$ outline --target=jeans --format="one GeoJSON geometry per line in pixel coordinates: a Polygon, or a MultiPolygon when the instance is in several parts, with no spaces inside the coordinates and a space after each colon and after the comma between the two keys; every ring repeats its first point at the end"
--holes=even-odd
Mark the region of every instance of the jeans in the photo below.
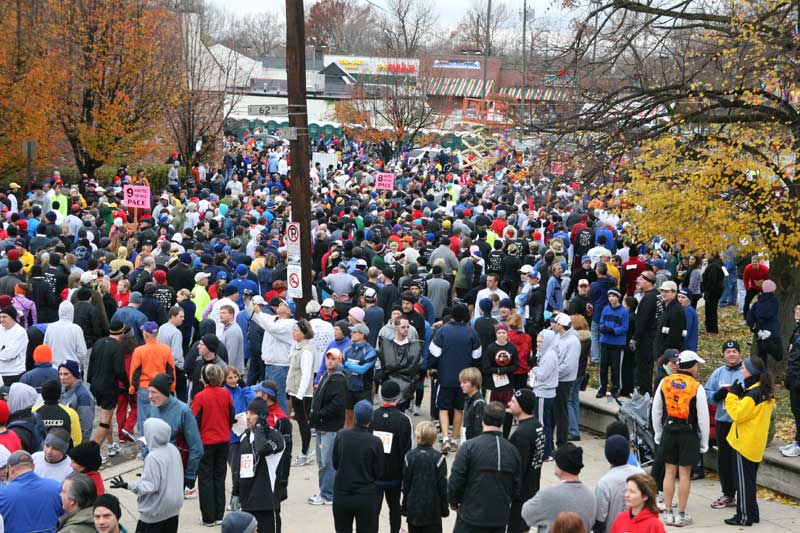
{"type": "Polygon", "coordinates": [[[144,436],[143,425],[145,420],[150,417],[150,410],[151,406],[147,388],[139,388],[137,395],[137,428],[141,436],[144,436]]]}
{"type": "Polygon", "coordinates": [[[744,285],[743,280],[737,278],[737,300],[739,308],[739,312],[743,314],[744,304],[744,300],[746,295],[746,291],[744,289],[744,285]]]}
{"type": "Polygon", "coordinates": [[[580,404],[579,399],[579,394],[581,382],[582,380],[580,375],[574,382],[573,382],[568,400],[569,420],[568,426],[569,430],[569,437],[576,437],[580,436],[579,423],[580,404]]]}
{"type": "Polygon", "coordinates": [[[278,396],[277,401],[284,413],[289,413],[288,402],[286,388],[286,380],[288,373],[289,366],[266,365],[265,374],[265,379],[274,381],[278,386],[278,396]]]}
{"type": "Polygon", "coordinates": [[[319,493],[321,497],[329,501],[333,501],[333,491],[335,475],[336,473],[332,461],[334,440],[336,436],[336,432],[318,430],[316,436],[317,443],[316,448],[316,458],[318,466],[318,471],[319,493]]]}
{"type": "Polygon", "coordinates": [[[724,278],[724,288],[722,296],[720,300],[720,307],[731,306],[736,306],[738,294],[737,287],[737,280],[736,273],[729,270],[729,275],[724,278]]]}
{"type": "Polygon", "coordinates": [[[590,326],[591,342],[591,363],[598,364],[600,360],[600,339],[599,322],[592,321],[590,326]]]}

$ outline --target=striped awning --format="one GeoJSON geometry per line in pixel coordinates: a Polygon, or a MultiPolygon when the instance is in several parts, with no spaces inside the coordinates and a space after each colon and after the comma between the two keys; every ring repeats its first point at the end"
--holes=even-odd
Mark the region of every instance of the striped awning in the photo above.
{"type": "MultiPolygon", "coordinates": [[[[477,98],[483,96],[483,80],[477,79],[443,78],[435,77],[429,81],[427,88],[426,94],[436,96],[461,97],[477,98]]],[[[493,91],[494,80],[487,80],[485,95],[488,95],[493,91]]]]}
{"type": "Polygon", "coordinates": [[[507,87],[505,88],[500,88],[498,92],[501,95],[511,96],[519,100],[523,100],[523,90],[524,92],[524,100],[541,101],[556,101],[563,102],[571,99],[575,91],[562,88],[545,87],[539,88],[531,88],[525,89],[517,87],[507,87]]]}

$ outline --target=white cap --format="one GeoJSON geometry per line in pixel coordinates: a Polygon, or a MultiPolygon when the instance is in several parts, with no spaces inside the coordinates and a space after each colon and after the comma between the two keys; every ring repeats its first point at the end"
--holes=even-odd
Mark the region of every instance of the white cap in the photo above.
{"type": "Polygon", "coordinates": [[[267,303],[261,295],[256,295],[252,297],[251,301],[253,304],[260,305],[266,305],[267,303]]]}
{"type": "Polygon", "coordinates": [[[358,259],[356,262],[356,266],[367,266],[367,264],[366,260],[362,259],[358,259]]]}
{"type": "Polygon", "coordinates": [[[526,274],[532,271],[533,270],[533,266],[529,264],[524,264],[518,271],[518,272],[526,274]]]}
{"type": "Polygon", "coordinates": [[[80,279],[80,283],[83,284],[87,284],[97,279],[97,276],[95,272],[91,271],[86,271],[81,274],[80,279]]]}
{"type": "Polygon", "coordinates": [[[570,317],[567,314],[563,313],[558,313],[555,318],[555,322],[558,324],[562,326],[571,326],[572,322],[570,317]]]}
{"type": "Polygon", "coordinates": [[[212,275],[209,273],[204,272],[200,272],[196,274],[195,274],[194,278],[195,282],[196,283],[203,279],[208,278],[212,275]]]}
{"type": "Polygon", "coordinates": [[[322,303],[320,307],[334,307],[335,303],[333,299],[331,298],[325,298],[322,303]]]}
{"type": "Polygon", "coordinates": [[[678,359],[678,364],[685,363],[693,362],[695,361],[701,364],[705,364],[705,360],[700,357],[696,352],[689,350],[684,350],[679,354],[678,359]]]}
{"type": "Polygon", "coordinates": [[[11,454],[7,448],[3,445],[0,445],[0,468],[7,466],[8,460],[11,454]]]}

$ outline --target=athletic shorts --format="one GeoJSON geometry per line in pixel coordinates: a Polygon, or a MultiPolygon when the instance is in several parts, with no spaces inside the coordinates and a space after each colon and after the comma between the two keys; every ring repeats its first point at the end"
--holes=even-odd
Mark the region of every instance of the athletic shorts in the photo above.
{"type": "Polygon", "coordinates": [[[355,404],[362,400],[371,401],[371,395],[369,391],[365,391],[355,392],[347,391],[346,400],[346,410],[352,410],[355,404]]]}
{"type": "Polygon", "coordinates": [[[97,406],[104,410],[111,410],[115,409],[117,405],[118,393],[102,392],[103,393],[94,394],[97,406]]]}
{"type": "Polygon", "coordinates": [[[666,431],[662,434],[662,438],[660,446],[663,451],[663,455],[664,463],[681,466],[694,466],[699,462],[700,456],[700,441],[698,436],[694,431],[680,432],[672,432],[666,431]]]}
{"type": "Polygon", "coordinates": [[[439,386],[438,389],[436,399],[436,409],[445,410],[453,409],[463,411],[465,402],[464,394],[460,387],[447,387],[439,386]]]}

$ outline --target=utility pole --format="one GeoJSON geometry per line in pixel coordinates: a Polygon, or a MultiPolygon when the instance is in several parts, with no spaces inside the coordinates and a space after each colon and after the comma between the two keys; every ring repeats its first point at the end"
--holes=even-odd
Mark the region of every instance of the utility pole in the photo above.
{"type": "Polygon", "coordinates": [[[291,198],[292,220],[300,224],[300,262],[302,297],[295,298],[298,316],[305,316],[305,307],[311,296],[311,236],[310,217],[311,201],[309,177],[309,148],[306,94],[305,37],[304,26],[304,9],[303,0],[286,0],[286,45],[289,124],[296,132],[295,138],[290,140],[291,162],[291,198]]]}
{"type": "Polygon", "coordinates": [[[526,103],[527,79],[527,50],[526,45],[527,23],[527,0],[523,0],[523,21],[522,44],[522,91],[521,96],[522,102],[523,118],[526,110],[525,101],[526,103]]]}
{"type": "Polygon", "coordinates": [[[486,98],[487,71],[488,67],[488,61],[490,52],[491,36],[491,24],[492,0],[488,0],[487,6],[486,29],[486,41],[484,44],[484,54],[483,75],[482,92],[481,90],[482,100],[486,98]]]}

